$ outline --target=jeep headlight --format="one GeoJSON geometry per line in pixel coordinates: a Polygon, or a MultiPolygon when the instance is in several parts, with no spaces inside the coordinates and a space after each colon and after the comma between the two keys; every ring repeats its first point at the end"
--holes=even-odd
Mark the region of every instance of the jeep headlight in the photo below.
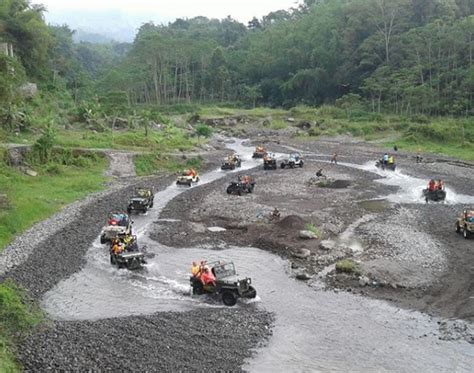
{"type": "Polygon", "coordinates": [[[236,285],[238,286],[236,287],[240,287],[240,281],[237,281],[236,285]]]}
{"type": "Polygon", "coordinates": [[[251,279],[247,279],[247,283],[250,284],[251,283],[251,279]]]}

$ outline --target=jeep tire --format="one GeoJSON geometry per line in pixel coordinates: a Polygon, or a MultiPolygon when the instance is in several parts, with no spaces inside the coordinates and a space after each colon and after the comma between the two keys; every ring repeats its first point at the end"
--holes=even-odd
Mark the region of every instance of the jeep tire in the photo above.
{"type": "Polygon", "coordinates": [[[234,306],[237,302],[237,297],[233,292],[229,291],[224,291],[222,294],[222,300],[225,306],[231,307],[234,306]]]}

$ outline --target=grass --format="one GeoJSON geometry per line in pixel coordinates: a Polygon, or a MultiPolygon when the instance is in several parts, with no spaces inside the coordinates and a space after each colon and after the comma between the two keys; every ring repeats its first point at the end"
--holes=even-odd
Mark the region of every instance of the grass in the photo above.
{"type": "Polygon", "coordinates": [[[305,225],[305,229],[311,232],[317,236],[317,237],[321,237],[321,233],[319,229],[313,224],[308,223],[308,224],[305,225]]]}
{"type": "Polygon", "coordinates": [[[351,273],[357,274],[360,272],[359,268],[355,262],[349,259],[344,259],[336,263],[336,271],[342,273],[353,274],[351,273]]]}
{"type": "Polygon", "coordinates": [[[174,157],[164,157],[158,154],[143,154],[141,155],[137,155],[134,159],[135,168],[137,175],[142,176],[151,175],[161,171],[177,172],[187,168],[194,168],[198,171],[202,166],[203,159],[201,157],[186,159],[188,160],[180,160],[174,157]]]}
{"type": "Polygon", "coordinates": [[[37,178],[25,175],[19,171],[0,163],[0,190],[7,195],[9,207],[0,209],[0,251],[13,240],[14,236],[21,233],[36,223],[48,217],[66,205],[83,197],[90,193],[102,189],[105,179],[103,172],[106,166],[106,160],[102,158],[95,158],[94,161],[78,162],[79,166],[55,163],[44,166],[34,168],[38,173],[37,178]]]}
{"type": "Polygon", "coordinates": [[[20,368],[14,358],[14,345],[19,336],[23,335],[28,332],[42,321],[43,317],[39,309],[27,295],[25,291],[16,286],[12,281],[7,280],[0,285],[0,372],[10,373],[19,372],[20,368]]]}
{"type": "MultiPolygon", "coordinates": [[[[133,150],[145,150],[152,151],[158,149],[163,152],[178,150],[188,150],[193,148],[198,142],[198,138],[189,137],[182,128],[170,126],[162,131],[150,131],[147,137],[143,130],[122,130],[99,132],[95,132],[81,128],[77,128],[69,130],[62,129],[57,131],[57,135],[55,145],[70,148],[114,149],[133,150]]],[[[10,136],[7,140],[11,142],[25,144],[33,144],[40,135],[30,132],[20,134],[20,136],[10,136]]]]}

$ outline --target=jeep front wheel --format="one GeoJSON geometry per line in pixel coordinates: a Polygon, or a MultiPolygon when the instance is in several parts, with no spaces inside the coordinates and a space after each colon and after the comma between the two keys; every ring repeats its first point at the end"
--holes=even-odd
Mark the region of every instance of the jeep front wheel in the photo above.
{"type": "Polygon", "coordinates": [[[470,237],[470,233],[467,228],[467,226],[464,226],[463,232],[463,236],[466,240],[467,239],[470,237]]]}
{"type": "Polygon", "coordinates": [[[204,293],[204,289],[202,283],[195,281],[192,287],[192,291],[193,295],[202,295],[204,293]]]}
{"type": "Polygon", "coordinates": [[[222,300],[225,306],[231,307],[234,306],[237,302],[237,298],[234,293],[230,292],[231,291],[227,291],[222,294],[222,300]]]}

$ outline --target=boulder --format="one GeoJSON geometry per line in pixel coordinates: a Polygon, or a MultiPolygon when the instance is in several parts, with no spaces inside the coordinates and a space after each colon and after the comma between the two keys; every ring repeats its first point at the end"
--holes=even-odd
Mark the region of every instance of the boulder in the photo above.
{"type": "Polygon", "coordinates": [[[300,231],[299,232],[299,238],[302,239],[314,239],[318,238],[315,233],[312,232],[307,230],[302,230],[300,231]]]}
{"type": "Polygon", "coordinates": [[[336,246],[334,242],[329,240],[323,240],[325,241],[321,241],[319,247],[321,250],[328,251],[334,250],[335,246],[336,246]]]}
{"type": "Polygon", "coordinates": [[[35,97],[38,91],[37,85],[34,83],[30,83],[28,82],[19,87],[18,90],[21,95],[26,98],[30,98],[35,97]]]}
{"type": "Polygon", "coordinates": [[[287,122],[292,123],[296,122],[295,121],[295,118],[291,117],[289,117],[288,119],[287,117],[287,122]]]}
{"type": "Polygon", "coordinates": [[[297,127],[303,130],[309,130],[312,126],[312,124],[310,122],[306,121],[300,121],[297,125],[297,127]]]}
{"type": "Polygon", "coordinates": [[[312,279],[312,276],[307,273],[308,272],[303,271],[296,274],[296,279],[304,281],[307,281],[312,279]]]}
{"type": "Polygon", "coordinates": [[[359,286],[363,287],[367,286],[370,282],[370,279],[366,276],[361,276],[359,279],[359,286]]]}
{"type": "Polygon", "coordinates": [[[299,249],[296,253],[292,254],[296,257],[301,259],[305,259],[311,256],[311,251],[307,249],[299,249]]]}
{"type": "Polygon", "coordinates": [[[36,171],[26,168],[25,167],[24,172],[25,174],[32,177],[35,177],[39,174],[36,171]]]}

